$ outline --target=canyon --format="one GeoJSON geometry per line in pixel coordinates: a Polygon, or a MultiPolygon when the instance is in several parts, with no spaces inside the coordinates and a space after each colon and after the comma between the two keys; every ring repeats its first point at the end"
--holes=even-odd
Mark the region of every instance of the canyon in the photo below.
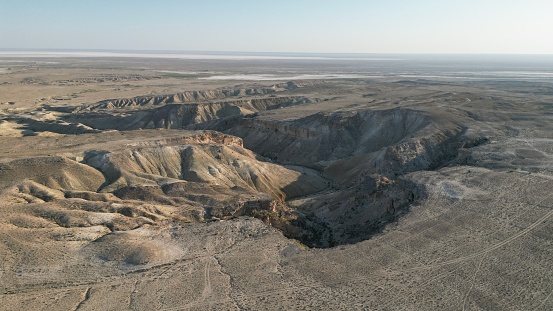
{"type": "MultiPolygon", "coordinates": [[[[229,61],[143,60],[151,69],[135,68],[132,61],[87,58],[62,60],[57,63],[11,63],[10,70],[0,75],[0,220],[0,309],[121,310],[257,310],[261,309],[422,310],[494,309],[549,310],[553,302],[551,197],[553,171],[552,86],[547,82],[411,78],[391,75],[381,78],[348,78],[278,81],[204,80],[189,75],[163,74],[164,70],[210,71],[225,70],[234,75],[244,73],[229,61]]],[[[300,68],[317,68],[313,63],[286,64],[300,68]]],[[[263,62],[254,69],[263,74],[266,67],[276,70],[263,62]]]]}

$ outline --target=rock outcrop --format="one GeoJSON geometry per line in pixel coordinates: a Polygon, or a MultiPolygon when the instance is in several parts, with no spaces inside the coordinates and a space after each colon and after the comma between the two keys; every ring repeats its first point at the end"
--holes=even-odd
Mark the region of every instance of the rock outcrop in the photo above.
{"type": "Polygon", "coordinates": [[[159,106],[178,103],[185,103],[202,102],[227,99],[237,97],[263,95],[275,94],[276,93],[301,87],[303,85],[293,82],[287,82],[273,85],[268,87],[257,87],[230,89],[195,91],[189,91],[168,95],[141,96],[130,98],[104,100],[97,103],[84,105],[73,112],[90,111],[105,109],[109,110],[114,109],[139,107],[150,106],[159,106]]]}
{"type": "Polygon", "coordinates": [[[233,188],[247,189],[254,192],[262,192],[281,200],[292,197],[305,195],[322,190],[327,186],[326,182],[315,173],[307,174],[285,168],[281,166],[257,160],[254,154],[238,145],[232,144],[191,144],[185,145],[153,147],[131,148],[121,151],[112,152],[97,150],[86,151],[83,162],[101,171],[106,178],[107,182],[102,189],[109,192],[131,185],[160,185],[181,181],[212,184],[233,188]]]}
{"type": "Polygon", "coordinates": [[[136,110],[126,110],[92,111],[88,112],[84,111],[74,112],[65,117],[66,122],[81,123],[98,130],[127,130],[163,128],[168,129],[209,129],[214,121],[242,115],[248,115],[263,111],[310,103],[318,101],[300,96],[298,97],[277,97],[243,100],[202,103],[174,103],[152,108],[143,108],[136,110]]]}

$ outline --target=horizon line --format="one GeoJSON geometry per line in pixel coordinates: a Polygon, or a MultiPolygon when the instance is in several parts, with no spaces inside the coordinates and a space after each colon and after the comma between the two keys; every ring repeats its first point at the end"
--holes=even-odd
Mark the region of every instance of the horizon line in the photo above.
{"type": "Polygon", "coordinates": [[[488,55],[521,56],[553,56],[553,53],[523,53],[501,52],[328,52],[280,51],[248,51],[226,50],[195,50],[151,49],[116,49],[94,48],[0,48],[0,51],[11,52],[100,52],[123,53],[167,53],[171,54],[180,53],[203,53],[222,54],[226,53],[233,54],[278,54],[283,55],[288,54],[311,55],[448,55],[452,56],[459,55],[465,55],[484,56],[488,55]]]}

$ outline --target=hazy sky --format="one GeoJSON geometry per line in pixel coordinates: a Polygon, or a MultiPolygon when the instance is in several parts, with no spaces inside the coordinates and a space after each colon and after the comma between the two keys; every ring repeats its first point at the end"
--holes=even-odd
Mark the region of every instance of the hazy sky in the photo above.
{"type": "Polygon", "coordinates": [[[33,49],[104,49],[278,52],[346,52],[369,53],[536,53],[553,54],[553,1],[546,0],[327,0],[157,0],[0,0],[0,48],[33,49]]]}

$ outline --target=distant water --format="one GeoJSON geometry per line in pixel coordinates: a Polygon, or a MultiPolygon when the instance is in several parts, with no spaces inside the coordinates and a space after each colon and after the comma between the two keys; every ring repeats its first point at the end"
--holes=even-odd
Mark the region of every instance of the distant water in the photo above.
{"type": "Polygon", "coordinates": [[[0,63],[5,62],[29,61],[40,58],[53,62],[61,58],[131,58],[174,59],[222,62],[248,62],[249,71],[242,72],[238,69],[231,72],[210,72],[210,74],[193,72],[181,72],[187,75],[198,75],[197,79],[222,80],[288,80],[311,79],[353,79],[380,78],[450,80],[462,80],[533,81],[553,83],[553,55],[492,55],[460,54],[399,54],[309,53],[260,53],[238,52],[143,51],[71,50],[34,50],[24,51],[0,49],[0,63]]]}
{"type": "Polygon", "coordinates": [[[174,52],[152,51],[55,51],[51,50],[41,51],[30,51],[0,50],[0,57],[48,58],[93,57],[121,57],[175,59],[206,60],[345,60],[376,61],[399,60],[401,59],[382,56],[378,57],[368,54],[313,54],[291,53],[263,53],[219,52],[174,52]]]}

